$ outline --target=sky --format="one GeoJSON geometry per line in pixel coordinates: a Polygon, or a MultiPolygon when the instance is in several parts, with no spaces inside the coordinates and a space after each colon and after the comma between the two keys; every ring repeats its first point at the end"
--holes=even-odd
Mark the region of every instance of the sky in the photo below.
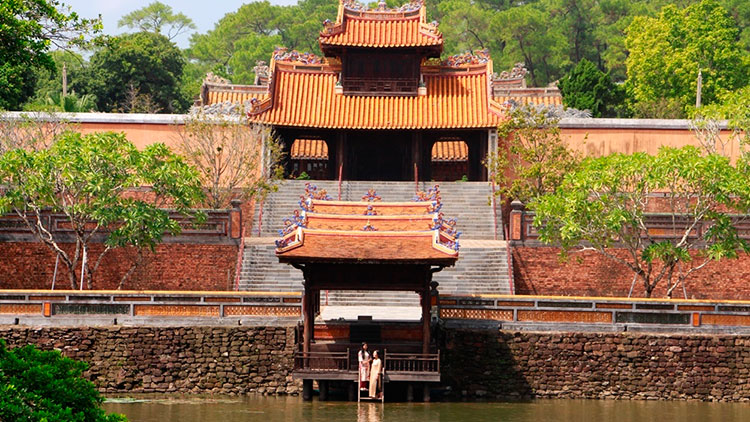
{"type": "MultiPolygon", "coordinates": [[[[61,0],[82,17],[91,18],[101,14],[105,33],[111,35],[127,32],[129,28],[118,28],[117,24],[122,16],[148,5],[155,0],[61,0]]],[[[198,28],[197,32],[204,33],[212,29],[217,22],[227,13],[235,11],[243,4],[252,2],[249,0],[185,0],[181,1],[169,0],[159,0],[165,4],[170,5],[175,13],[181,12],[193,20],[198,28]]],[[[190,34],[184,34],[174,40],[180,48],[188,48],[190,34]]],[[[297,0],[269,0],[273,4],[285,5],[296,4],[297,0]]]]}

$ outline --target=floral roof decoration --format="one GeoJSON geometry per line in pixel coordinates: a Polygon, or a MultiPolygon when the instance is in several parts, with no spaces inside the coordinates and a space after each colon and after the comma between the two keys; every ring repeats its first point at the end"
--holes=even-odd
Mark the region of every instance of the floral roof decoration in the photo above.
{"type": "Polygon", "coordinates": [[[354,0],[344,0],[343,3],[344,8],[348,10],[360,12],[374,11],[381,12],[409,12],[419,10],[423,5],[423,1],[419,0],[412,1],[395,8],[389,8],[385,1],[379,1],[377,6],[375,8],[371,8],[367,5],[354,0]]]}
{"type": "Polygon", "coordinates": [[[300,52],[296,50],[289,51],[286,47],[277,47],[273,54],[273,58],[275,61],[292,62],[297,62],[305,64],[322,64],[323,59],[311,53],[305,52],[300,52]]]}
{"type": "Polygon", "coordinates": [[[453,67],[460,67],[464,66],[488,63],[490,59],[489,50],[486,49],[482,50],[477,50],[473,52],[467,52],[449,57],[443,60],[441,64],[444,66],[453,67]]]}

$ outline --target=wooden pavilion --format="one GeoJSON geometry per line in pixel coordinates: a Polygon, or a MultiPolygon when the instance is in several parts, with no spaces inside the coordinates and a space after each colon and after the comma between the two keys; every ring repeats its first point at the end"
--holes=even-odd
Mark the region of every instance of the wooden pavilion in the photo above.
{"type": "Polygon", "coordinates": [[[504,107],[492,99],[492,62],[486,51],[468,53],[440,60],[444,40],[436,22],[426,22],[426,6],[419,0],[394,9],[387,8],[383,2],[373,9],[352,0],[341,0],[335,22],[326,21],[318,41],[325,57],[278,48],[274,54],[267,70],[268,90],[252,95],[249,114],[252,120],[273,126],[287,153],[286,173],[293,175],[309,170],[319,179],[374,180],[456,180],[464,177],[468,180],[486,180],[488,175],[481,161],[497,148],[496,129],[503,115],[504,107]],[[304,154],[315,150],[315,155],[304,154]]]}
{"type": "MultiPolygon", "coordinates": [[[[276,251],[279,261],[290,264],[302,271],[304,276],[303,315],[303,329],[293,375],[303,381],[305,399],[311,398],[312,381],[317,379],[321,388],[321,398],[325,399],[329,381],[348,381],[351,389],[357,379],[356,359],[351,358],[358,345],[351,337],[332,341],[316,338],[316,317],[321,290],[356,290],[415,291],[421,296],[421,331],[416,339],[411,336],[395,339],[381,338],[378,345],[384,352],[384,380],[425,384],[440,381],[439,355],[431,336],[431,309],[437,285],[431,278],[434,273],[454,264],[458,258],[459,243],[455,220],[446,219],[441,212],[440,194],[437,186],[426,193],[419,193],[413,202],[383,202],[375,192],[371,191],[364,195],[361,202],[333,201],[326,193],[309,184],[293,217],[285,220],[276,251]]],[[[425,386],[425,398],[429,400],[429,390],[425,386]]]]}

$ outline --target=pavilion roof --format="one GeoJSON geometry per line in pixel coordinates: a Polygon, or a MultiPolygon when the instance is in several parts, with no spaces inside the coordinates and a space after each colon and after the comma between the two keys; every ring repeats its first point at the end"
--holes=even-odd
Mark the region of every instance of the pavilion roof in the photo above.
{"type": "Polygon", "coordinates": [[[504,107],[491,98],[490,86],[492,70],[492,63],[488,56],[472,56],[457,60],[453,57],[441,62],[425,62],[421,68],[426,91],[424,95],[406,96],[376,96],[346,95],[336,90],[339,80],[340,64],[332,60],[313,60],[306,56],[305,61],[297,61],[296,58],[272,61],[272,72],[271,95],[265,100],[255,100],[249,114],[255,121],[279,126],[341,129],[468,129],[497,127],[502,121],[504,107]]]}
{"type": "Polygon", "coordinates": [[[320,35],[319,40],[321,47],[324,51],[332,47],[398,48],[411,47],[429,47],[438,54],[442,49],[443,41],[442,34],[438,31],[436,22],[426,23],[426,9],[422,1],[413,1],[396,8],[387,8],[384,2],[380,3],[375,9],[353,0],[342,0],[339,5],[339,9],[336,22],[326,21],[320,35]]]}
{"type": "Polygon", "coordinates": [[[300,202],[301,210],[294,211],[294,216],[284,221],[284,229],[280,230],[281,239],[276,242],[276,253],[281,262],[317,262],[362,263],[382,262],[399,263],[415,263],[435,265],[453,265],[458,257],[458,238],[461,234],[455,230],[456,221],[445,218],[441,212],[440,194],[437,186],[426,193],[419,193],[414,202],[382,202],[374,191],[368,192],[361,202],[347,201],[332,201],[325,192],[308,183],[300,202]]]}

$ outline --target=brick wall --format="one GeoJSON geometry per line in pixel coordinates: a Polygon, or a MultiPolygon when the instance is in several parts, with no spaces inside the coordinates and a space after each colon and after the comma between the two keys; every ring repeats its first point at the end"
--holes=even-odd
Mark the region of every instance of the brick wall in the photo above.
{"type": "Polygon", "coordinates": [[[539,398],[636,399],[663,399],[725,401],[746,401],[750,395],[750,385],[747,381],[750,372],[750,336],[663,335],[622,333],[537,333],[462,329],[445,331],[445,344],[441,351],[442,378],[454,397],[539,398]]]}
{"type": "MultiPolygon", "coordinates": [[[[166,290],[227,290],[233,280],[237,259],[238,247],[234,245],[165,243],[157,246],[155,252],[147,252],[141,266],[133,273],[123,287],[125,289],[166,290]]],[[[0,242],[0,289],[50,289],[53,277],[55,262],[55,256],[46,245],[36,242],[0,242]]],[[[136,256],[134,248],[122,248],[108,252],[95,276],[94,289],[116,289],[121,278],[129,269],[136,256]]],[[[55,289],[67,289],[71,287],[65,266],[60,262],[55,289]]],[[[92,244],[91,256],[98,255],[102,249],[103,244],[92,244]]]]}
{"type": "MultiPolygon", "coordinates": [[[[516,294],[590,296],[627,296],[634,274],[623,265],[611,261],[593,252],[576,253],[571,254],[567,262],[560,262],[559,248],[539,246],[514,246],[512,249],[516,294]]],[[[729,259],[712,262],[702,269],[690,275],[686,282],[688,298],[705,299],[731,299],[746,300],[750,299],[750,283],[746,283],[750,276],[750,256],[742,255],[737,260],[729,259]]],[[[653,297],[664,297],[666,292],[666,282],[662,281],[653,293],[653,297]]],[[[643,297],[645,291],[642,284],[637,281],[633,294],[634,297],[643,297]]],[[[674,292],[674,297],[682,297],[682,290],[674,292]]]]}

